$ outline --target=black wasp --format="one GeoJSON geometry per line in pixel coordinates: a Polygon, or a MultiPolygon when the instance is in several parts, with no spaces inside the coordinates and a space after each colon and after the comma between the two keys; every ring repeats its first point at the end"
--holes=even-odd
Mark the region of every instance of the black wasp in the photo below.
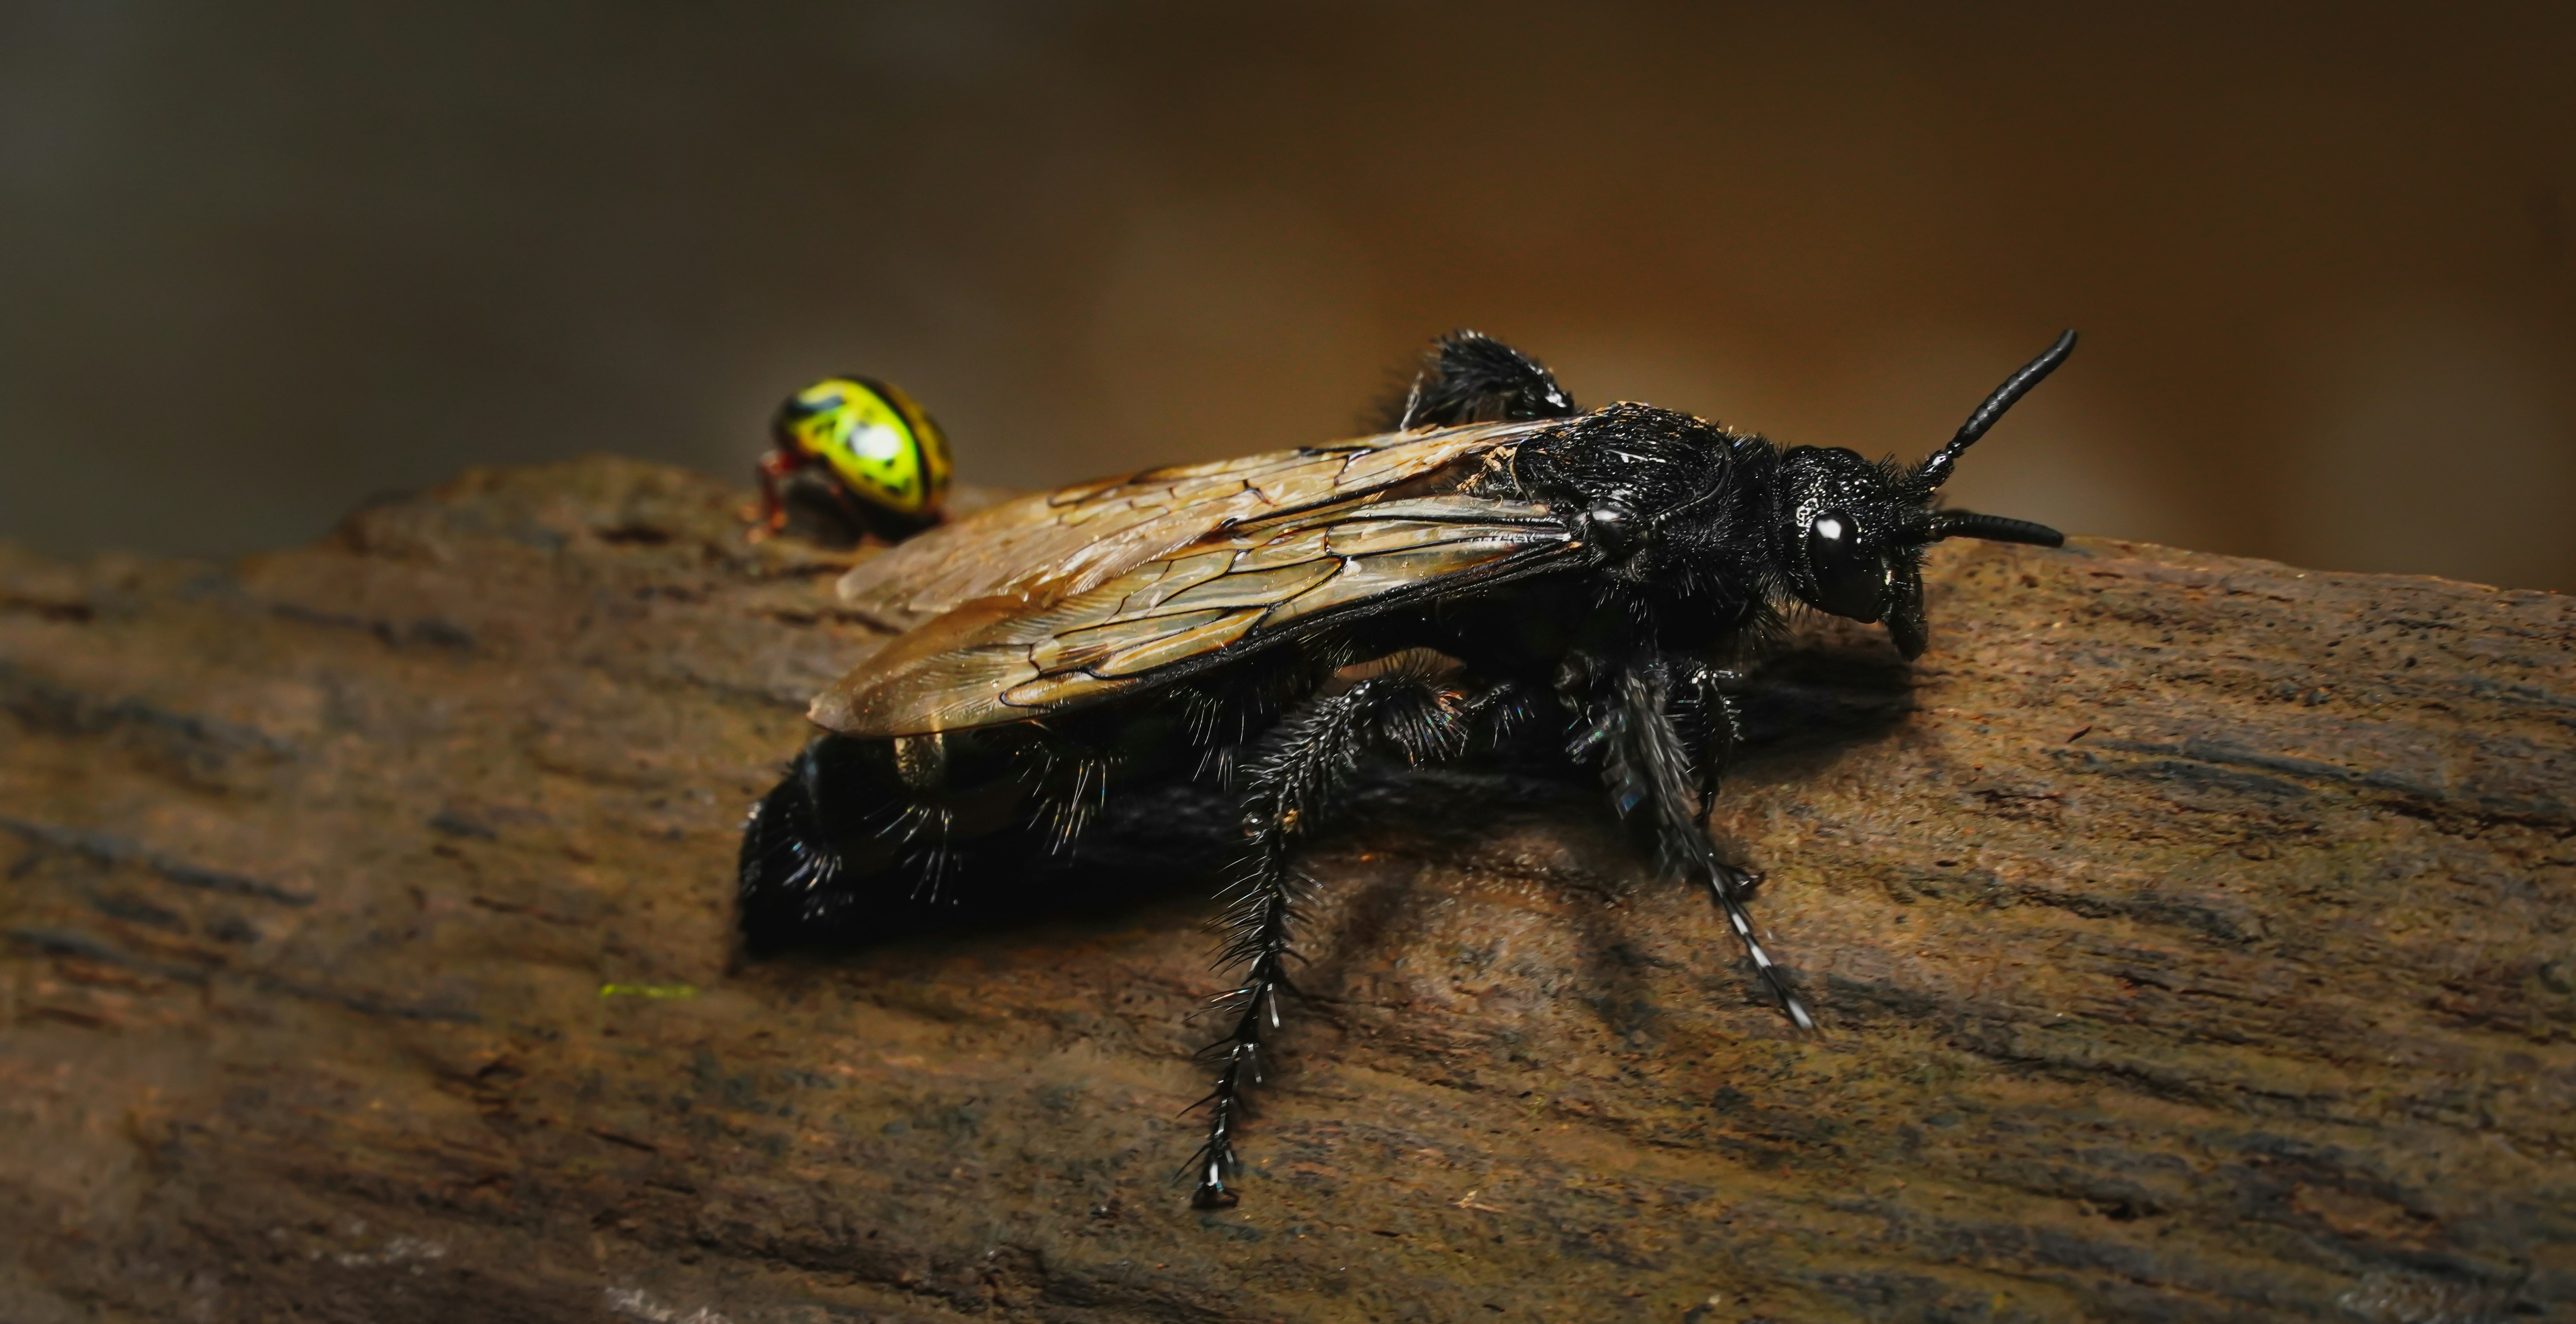
{"type": "Polygon", "coordinates": [[[1927,544],[1959,536],[2057,547],[2063,535],[2030,522],[1935,508],[1936,494],[1964,451],[2073,350],[2072,331],[1994,390],[1949,442],[1921,463],[1872,462],[1847,449],[1780,446],[1672,411],[1627,402],[1582,412],[1542,365],[1493,339],[1462,331],[1438,342],[1387,432],[1355,441],[1158,470],[1024,498],[935,530],[861,565],[841,586],[851,607],[912,627],[813,702],[811,717],[825,729],[751,813],[739,879],[747,932],[826,928],[873,897],[974,884],[976,851],[997,843],[1065,850],[1111,797],[1194,775],[1220,778],[1241,793],[1245,858],[1226,914],[1222,959],[1240,978],[1217,1002],[1229,1031],[1213,1048],[1208,1140],[1190,1166],[1200,1207],[1228,1206],[1247,1094],[1277,1029],[1304,882],[1291,857],[1369,754],[1428,764],[1479,749],[1505,724],[1553,723],[1568,758],[1598,768],[1616,807],[1652,833],[1664,868],[1704,885],[1786,1016],[1813,1026],[1789,981],[1757,941],[1744,905],[1755,876],[1720,857],[1702,823],[1738,723],[1721,681],[1780,637],[1783,613],[1801,605],[1886,628],[1908,660],[1927,645],[1920,565],[1927,544]]]}

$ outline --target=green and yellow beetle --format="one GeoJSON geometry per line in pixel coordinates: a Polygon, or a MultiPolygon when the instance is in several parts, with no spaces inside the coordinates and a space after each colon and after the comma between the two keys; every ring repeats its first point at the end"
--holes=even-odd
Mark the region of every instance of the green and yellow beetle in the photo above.
{"type": "Polygon", "coordinates": [[[773,448],[761,461],[760,533],[780,532],[790,521],[789,503],[810,489],[821,488],[823,504],[840,517],[854,535],[870,534],[893,542],[942,522],[952,465],[945,437],[927,412],[891,383],[849,374],[820,380],[787,398],[772,423],[773,448]]]}

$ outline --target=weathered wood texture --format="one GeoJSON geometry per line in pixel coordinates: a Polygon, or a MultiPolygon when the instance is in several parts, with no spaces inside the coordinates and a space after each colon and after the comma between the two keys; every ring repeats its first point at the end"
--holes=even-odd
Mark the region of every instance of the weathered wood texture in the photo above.
{"type": "Polygon", "coordinates": [[[1907,675],[1872,630],[1818,625],[1756,703],[1764,735],[1712,826],[1770,877],[1756,910],[1828,1028],[1802,1039],[1759,1005],[1705,901],[1654,880],[1585,794],[1473,774],[1384,784],[1377,809],[1313,860],[1324,889],[1305,1014],[1253,1132],[1244,1207],[1194,1214],[1169,1179],[1192,1145],[1212,903],[1185,886],[1067,916],[917,936],[838,956],[743,962],[731,937],[729,875],[739,814],[802,737],[801,699],[882,638],[830,600],[835,559],[791,543],[745,547],[730,491],[672,470],[607,460],[487,474],[358,514],[325,544],[227,566],[0,556],[0,1318],[11,1320],[905,1320],[2373,1320],[2576,1319],[2576,671],[2576,600],[2427,580],[2327,574],[2102,541],[2051,551],[1948,544],[1933,558],[1934,651],[1907,675]]]}

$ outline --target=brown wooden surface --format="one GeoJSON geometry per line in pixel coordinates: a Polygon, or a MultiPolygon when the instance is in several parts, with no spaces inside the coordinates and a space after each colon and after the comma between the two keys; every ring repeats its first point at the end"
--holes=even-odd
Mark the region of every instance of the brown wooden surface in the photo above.
{"type": "Polygon", "coordinates": [[[1168,1179],[1191,1147],[1211,904],[1185,886],[1073,916],[908,938],[844,955],[743,962],[732,940],[728,876],[739,815],[803,735],[803,698],[883,638],[829,596],[845,557],[739,540],[735,493],[673,470],[605,460],[486,474],[360,514],[326,544],[234,564],[0,562],[0,1320],[865,1320],[2411,1320],[2576,1319],[2576,692],[2571,599],[2428,580],[2345,576],[2092,540],[2055,552],[1952,543],[1933,558],[1933,651],[1906,676],[1874,630],[1817,627],[1755,702],[1764,745],[1735,778],[1713,827],[1769,878],[1756,912],[1828,1029],[1802,1040],[1757,1003],[1705,901],[1654,880],[1584,793],[1526,793],[1484,773],[1385,783],[1380,804],[1312,860],[1324,890],[1304,1012],[1253,1132],[1244,1207],[1200,1215],[1168,1179]]]}

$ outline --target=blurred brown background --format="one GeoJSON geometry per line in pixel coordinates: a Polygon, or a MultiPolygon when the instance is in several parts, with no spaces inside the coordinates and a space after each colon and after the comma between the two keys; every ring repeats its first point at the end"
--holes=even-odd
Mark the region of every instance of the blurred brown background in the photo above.
{"type": "Polygon", "coordinates": [[[775,399],[810,376],[853,367],[897,379],[940,413],[971,481],[1020,485],[1344,435],[1428,335],[1474,325],[1538,352],[1586,402],[1644,398],[1792,440],[1917,456],[2003,374],[2073,324],[2085,348],[1963,467],[1958,502],[2100,532],[2333,567],[2437,573],[2521,586],[2576,588],[2576,29],[2567,7],[2067,6],[1011,5],[11,5],[0,9],[0,536],[55,551],[228,552],[307,539],[369,493],[433,483],[463,466],[617,449],[745,479],[775,399]]]}

